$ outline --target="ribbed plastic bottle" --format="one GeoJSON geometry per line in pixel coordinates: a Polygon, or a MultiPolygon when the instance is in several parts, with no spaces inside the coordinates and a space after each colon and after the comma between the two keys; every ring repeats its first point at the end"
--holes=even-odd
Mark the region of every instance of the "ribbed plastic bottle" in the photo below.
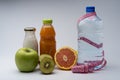
{"type": "Polygon", "coordinates": [[[95,11],[95,7],[93,6],[90,6],[86,7],[86,14],[79,18],[77,25],[78,35],[78,65],[73,67],[72,70],[74,72],[92,72],[96,70],[99,70],[105,66],[106,62],[106,60],[104,58],[103,42],[103,30],[102,21],[97,15],[95,11]]]}

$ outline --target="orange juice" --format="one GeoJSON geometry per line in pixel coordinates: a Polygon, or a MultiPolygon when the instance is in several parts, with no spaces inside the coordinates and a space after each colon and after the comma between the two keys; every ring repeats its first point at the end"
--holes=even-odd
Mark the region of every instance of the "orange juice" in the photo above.
{"type": "Polygon", "coordinates": [[[56,35],[54,28],[52,24],[52,20],[50,19],[44,19],[43,21],[43,25],[40,32],[40,44],[39,42],[40,46],[40,55],[43,54],[48,54],[52,56],[54,60],[54,55],[56,51],[56,46],[55,33],[56,35]]]}

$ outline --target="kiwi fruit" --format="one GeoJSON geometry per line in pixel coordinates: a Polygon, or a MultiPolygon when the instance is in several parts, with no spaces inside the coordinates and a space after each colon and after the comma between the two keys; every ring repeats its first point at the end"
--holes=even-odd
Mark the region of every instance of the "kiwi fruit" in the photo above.
{"type": "Polygon", "coordinates": [[[40,63],[42,59],[46,57],[48,57],[52,59],[53,59],[52,56],[51,56],[47,54],[44,54],[40,55],[39,59],[40,63]]]}
{"type": "Polygon", "coordinates": [[[49,74],[53,72],[55,65],[54,61],[50,55],[46,54],[42,54],[39,59],[40,61],[40,71],[45,74],[49,74]]]}

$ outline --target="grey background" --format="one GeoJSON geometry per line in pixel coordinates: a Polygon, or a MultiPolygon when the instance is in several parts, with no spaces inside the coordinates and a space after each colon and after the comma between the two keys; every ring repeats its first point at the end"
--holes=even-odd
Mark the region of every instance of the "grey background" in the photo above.
{"type": "Polygon", "coordinates": [[[119,64],[120,56],[119,50],[120,46],[120,39],[119,34],[120,36],[120,27],[119,29],[120,18],[119,13],[120,15],[120,10],[119,6],[120,0],[1,0],[0,3],[0,65],[1,63],[0,79],[6,80],[9,79],[14,79],[12,80],[21,79],[48,79],[57,80],[55,79],[61,80],[61,79],[65,80],[70,79],[78,80],[79,79],[90,80],[90,78],[94,80],[107,80],[120,79],[118,75],[119,73],[120,75],[120,62],[119,64]],[[108,62],[106,69],[101,71],[94,74],[74,74],[73,75],[71,71],[63,71],[55,70],[55,74],[47,76],[41,75],[39,71],[34,72],[36,73],[23,74],[19,73],[16,68],[14,61],[14,56],[17,50],[22,47],[22,45],[24,37],[24,27],[30,27],[28,26],[36,27],[36,36],[39,43],[39,34],[42,24],[42,19],[47,18],[51,18],[53,19],[53,23],[56,33],[57,49],[63,46],[69,46],[75,49],[77,49],[77,29],[76,25],[78,18],[84,14],[85,14],[85,7],[91,5],[92,5],[96,7],[96,11],[98,16],[103,20],[104,24],[104,44],[105,56],[108,62]],[[8,77],[4,76],[8,74],[8,77]],[[29,76],[30,75],[28,74],[33,75],[33,76],[29,76]],[[32,77],[35,76],[37,77],[32,77]],[[63,78],[60,77],[62,76],[63,78]]]}

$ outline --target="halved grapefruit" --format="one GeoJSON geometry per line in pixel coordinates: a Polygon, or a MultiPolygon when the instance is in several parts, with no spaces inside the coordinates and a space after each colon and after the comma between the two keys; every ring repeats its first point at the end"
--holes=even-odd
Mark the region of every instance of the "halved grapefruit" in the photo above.
{"type": "Polygon", "coordinates": [[[55,62],[56,64],[60,69],[67,70],[71,69],[76,63],[77,61],[77,51],[69,47],[64,47],[60,48],[60,49],[56,51],[55,56],[55,62]]]}

